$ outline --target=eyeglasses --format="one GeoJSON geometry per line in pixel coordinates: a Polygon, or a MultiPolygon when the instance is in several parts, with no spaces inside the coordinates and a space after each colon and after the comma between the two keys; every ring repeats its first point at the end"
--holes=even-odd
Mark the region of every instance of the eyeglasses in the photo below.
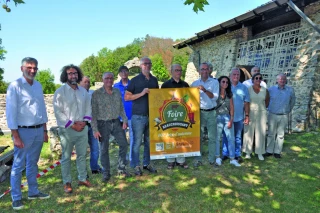
{"type": "Polygon", "coordinates": [[[255,77],[255,80],[262,80],[262,77],[255,77]]]}
{"type": "Polygon", "coordinates": [[[201,71],[208,71],[210,69],[206,68],[201,68],[201,71]]]}
{"type": "Polygon", "coordinates": [[[176,72],[182,72],[182,70],[178,69],[173,70],[176,72]]]}
{"type": "Polygon", "coordinates": [[[153,64],[151,63],[142,63],[142,65],[147,66],[147,65],[151,66],[153,64]]]}
{"type": "Polygon", "coordinates": [[[25,66],[22,66],[28,69],[29,70],[30,70],[34,69],[32,70],[37,71],[39,69],[37,67],[33,67],[27,66],[29,67],[25,66]]]}
{"type": "Polygon", "coordinates": [[[114,78],[110,77],[106,77],[108,78],[104,78],[104,80],[114,80],[114,78]]]}
{"type": "Polygon", "coordinates": [[[71,72],[66,74],[70,75],[68,76],[77,75],[78,75],[78,72],[71,72]]]}
{"type": "Polygon", "coordinates": [[[229,82],[227,81],[221,81],[222,84],[229,84],[229,82]]]}

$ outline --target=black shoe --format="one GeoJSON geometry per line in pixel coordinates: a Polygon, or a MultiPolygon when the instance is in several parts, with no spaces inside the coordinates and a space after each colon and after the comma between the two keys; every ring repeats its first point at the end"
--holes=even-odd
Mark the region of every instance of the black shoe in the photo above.
{"type": "Polygon", "coordinates": [[[222,156],[221,160],[222,158],[222,161],[228,160],[230,158],[227,156],[222,156]]]}
{"type": "Polygon", "coordinates": [[[202,162],[201,161],[197,161],[194,163],[194,167],[197,168],[201,166],[202,166],[202,162]]]}
{"type": "Polygon", "coordinates": [[[132,176],[129,172],[124,169],[120,170],[118,170],[118,176],[120,176],[124,178],[127,178],[132,176]]]}
{"type": "Polygon", "coordinates": [[[134,174],[137,176],[142,176],[143,173],[142,172],[140,166],[136,166],[134,169],[134,174]]]}
{"type": "Polygon", "coordinates": [[[234,158],[239,162],[237,163],[242,163],[243,162],[243,158],[240,156],[234,158]]]}
{"type": "Polygon", "coordinates": [[[40,192],[36,195],[28,196],[29,201],[30,200],[35,199],[46,199],[50,198],[50,195],[49,194],[45,194],[45,193],[40,192]]]}
{"type": "Polygon", "coordinates": [[[15,200],[17,201],[13,201],[12,204],[12,208],[15,210],[20,210],[24,208],[24,205],[23,205],[21,200],[15,200]]]}
{"type": "Polygon", "coordinates": [[[279,154],[274,153],[274,157],[277,158],[281,158],[281,155],[279,154]]]}
{"type": "Polygon", "coordinates": [[[109,181],[111,176],[110,174],[103,174],[102,182],[106,182],[105,183],[109,181]]]}
{"type": "Polygon", "coordinates": [[[101,174],[102,173],[102,169],[100,168],[97,170],[92,170],[92,174],[101,174]]]}
{"type": "Polygon", "coordinates": [[[271,153],[266,152],[264,155],[264,157],[268,157],[274,155],[271,153]]]}
{"type": "Polygon", "coordinates": [[[157,173],[157,170],[149,164],[150,165],[144,165],[143,168],[145,170],[147,170],[151,173],[157,173]]]}

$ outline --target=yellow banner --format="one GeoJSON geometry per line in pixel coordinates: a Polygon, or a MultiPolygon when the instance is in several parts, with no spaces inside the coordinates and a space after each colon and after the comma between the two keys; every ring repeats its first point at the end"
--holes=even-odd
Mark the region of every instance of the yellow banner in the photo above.
{"type": "Polygon", "coordinates": [[[199,90],[196,88],[169,88],[167,89],[150,89],[149,98],[149,115],[150,149],[150,155],[151,159],[161,159],[194,156],[200,156],[200,135],[199,90]]]}

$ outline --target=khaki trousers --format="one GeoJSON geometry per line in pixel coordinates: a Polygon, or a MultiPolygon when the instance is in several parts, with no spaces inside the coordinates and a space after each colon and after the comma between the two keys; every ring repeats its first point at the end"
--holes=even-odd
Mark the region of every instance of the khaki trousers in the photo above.
{"type": "Polygon", "coordinates": [[[268,118],[268,128],[267,147],[267,151],[268,153],[272,153],[281,154],[281,153],[283,146],[285,131],[285,129],[288,123],[288,115],[278,115],[271,113],[269,113],[268,118]]]}

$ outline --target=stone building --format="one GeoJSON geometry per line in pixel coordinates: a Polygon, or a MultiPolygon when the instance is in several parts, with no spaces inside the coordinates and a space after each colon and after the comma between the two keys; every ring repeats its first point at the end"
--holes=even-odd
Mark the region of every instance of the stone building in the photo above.
{"type": "Polygon", "coordinates": [[[189,84],[199,77],[197,70],[200,63],[205,62],[211,62],[213,65],[213,76],[229,75],[232,66],[241,68],[241,82],[250,77],[250,70],[254,65],[259,66],[265,80],[269,86],[275,85],[276,81],[276,76],[280,73],[286,73],[289,85],[295,88],[297,100],[288,125],[288,130],[298,131],[307,130],[317,126],[320,115],[320,71],[319,67],[320,55],[320,35],[317,26],[320,22],[320,0],[293,0],[294,5],[286,0],[273,0],[259,7],[225,22],[196,33],[196,36],[175,44],[174,47],[178,49],[188,46],[194,51],[190,56],[185,79],[189,84]],[[293,6],[297,6],[304,14],[298,15],[299,12],[293,6]],[[312,27],[312,21],[317,27],[312,27]],[[301,18],[305,15],[307,18],[301,18]]]}

